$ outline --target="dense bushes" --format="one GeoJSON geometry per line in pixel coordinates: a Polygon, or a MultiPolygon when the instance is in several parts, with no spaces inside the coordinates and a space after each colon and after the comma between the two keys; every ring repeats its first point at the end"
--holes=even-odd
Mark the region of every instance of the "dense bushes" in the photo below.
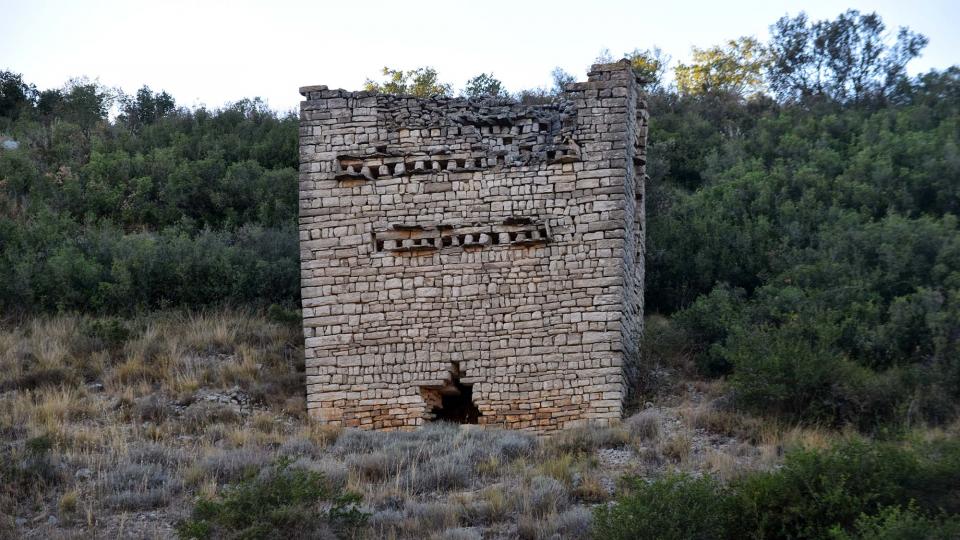
{"type": "MultiPolygon", "coordinates": [[[[960,154],[960,71],[956,66],[915,78],[875,79],[850,94],[851,72],[881,67],[881,53],[849,63],[859,52],[845,49],[860,40],[843,38],[884,29],[877,15],[846,12],[833,21],[809,22],[804,15],[783,18],[771,28],[771,56],[767,69],[767,87],[779,100],[760,94],[746,97],[735,92],[676,93],[656,86],[649,96],[651,121],[648,174],[647,310],[670,315],[695,350],[696,362],[703,376],[731,376],[740,406],[797,420],[837,425],[851,423],[868,430],[918,421],[940,422],[956,415],[960,384],[960,154]],[[813,70],[825,87],[807,88],[795,74],[813,70]],[[811,47],[827,27],[838,47],[811,47]]],[[[902,75],[904,64],[925,44],[925,38],[906,31],[897,36],[910,53],[882,66],[902,75]]]]}
{"type": "Polygon", "coordinates": [[[696,343],[701,371],[710,376],[733,374],[741,405],[800,419],[839,424],[851,422],[867,428],[891,421],[924,419],[938,421],[953,415],[960,379],[960,229],[956,215],[960,207],[960,69],[921,77],[899,104],[876,108],[825,103],[780,105],[759,99],[741,102],[652,95],[651,173],[647,295],[649,309],[671,314],[696,343]],[[705,147],[689,148],[689,139],[710,141],[705,147]],[[721,130],[708,128],[711,120],[721,123],[721,130]]]}
{"type": "Polygon", "coordinates": [[[632,480],[631,491],[612,506],[599,508],[595,515],[595,537],[600,538],[757,538],[906,538],[911,532],[924,532],[920,537],[946,538],[955,533],[960,523],[956,519],[942,516],[955,515],[960,507],[960,445],[955,440],[902,446],[849,440],[827,451],[799,450],[788,454],[782,468],[771,472],[752,473],[725,486],[709,477],[670,476],[648,483],[639,479],[632,480]]]}
{"type": "Polygon", "coordinates": [[[600,506],[595,512],[594,537],[605,539],[647,539],[677,540],[727,538],[733,509],[732,500],[723,487],[709,477],[696,478],[682,475],[664,477],[647,485],[641,480],[634,479],[634,489],[631,495],[619,498],[614,506],[600,506]]]}
{"type": "Polygon", "coordinates": [[[299,285],[297,237],[293,225],[278,229],[249,225],[230,231],[202,230],[192,233],[170,229],[154,232],[125,233],[114,225],[83,227],[67,224],[77,235],[43,239],[48,231],[64,221],[49,214],[41,214],[15,228],[0,229],[0,240],[7,244],[0,258],[0,305],[8,309],[43,311],[72,310],[113,313],[178,306],[199,306],[230,302],[237,304],[289,303],[298,296],[299,285]],[[52,244],[48,250],[38,248],[46,241],[52,244]]]}
{"type": "Polygon", "coordinates": [[[135,98],[125,98],[119,118],[108,122],[103,104],[108,97],[96,84],[62,90],[55,107],[46,107],[43,95],[18,103],[15,117],[0,118],[0,131],[20,141],[20,150],[0,151],[0,312],[6,314],[71,310],[117,313],[171,306],[199,306],[224,303],[295,306],[298,296],[296,116],[279,116],[257,101],[245,100],[216,111],[176,109],[169,96],[142,89],[135,98]],[[62,101],[77,91],[98,98],[62,101]]]}
{"type": "Polygon", "coordinates": [[[943,515],[939,516],[932,516],[917,512],[914,506],[910,505],[906,508],[898,506],[884,508],[876,515],[861,515],[857,520],[852,533],[836,527],[830,530],[832,535],[836,540],[911,540],[915,539],[936,540],[950,540],[960,537],[960,519],[943,515]]]}

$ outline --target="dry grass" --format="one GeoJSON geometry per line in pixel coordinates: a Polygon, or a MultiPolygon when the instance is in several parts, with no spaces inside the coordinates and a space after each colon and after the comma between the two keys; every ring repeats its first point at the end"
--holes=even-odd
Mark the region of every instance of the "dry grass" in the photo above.
{"type": "Polygon", "coordinates": [[[675,463],[684,464],[689,460],[692,448],[692,438],[686,433],[678,433],[660,442],[658,447],[659,453],[667,459],[675,463]]]}
{"type": "Polygon", "coordinates": [[[586,471],[580,475],[575,483],[575,487],[570,491],[573,498],[588,504],[601,503],[610,499],[611,495],[598,476],[595,471],[586,471]]]}
{"type": "Polygon", "coordinates": [[[659,438],[663,416],[659,411],[653,408],[648,408],[626,419],[624,423],[631,436],[640,442],[654,442],[659,438]]]}
{"type": "Polygon", "coordinates": [[[746,472],[736,457],[728,453],[714,450],[709,450],[704,459],[707,470],[723,482],[727,482],[740,476],[746,472]]]}
{"type": "Polygon", "coordinates": [[[765,423],[759,419],[731,411],[721,410],[709,403],[703,405],[682,409],[681,413],[688,426],[694,429],[701,429],[710,433],[732,437],[756,443],[762,439],[765,423]]]}
{"type": "MultiPolygon", "coordinates": [[[[475,538],[480,537],[589,538],[590,506],[609,501],[617,476],[640,473],[652,476],[674,467],[696,468],[724,479],[733,478],[746,461],[775,466],[786,446],[826,444],[829,435],[819,430],[757,427],[754,420],[705,405],[723,395],[717,384],[695,385],[678,399],[702,396],[701,401],[649,407],[616,425],[586,425],[541,439],[522,433],[435,424],[411,433],[368,433],[325,426],[306,419],[300,330],[249,313],[221,311],[197,314],[162,313],[125,320],[64,316],[39,318],[17,327],[0,330],[0,368],[6,373],[0,386],[0,461],[17,465],[0,470],[7,488],[0,486],[0,536],[20,536],[13,519],[25,518],[36,536],[170,537],[174,522],[188,511],[197,496],[216,497],[227,485],[253,476],[282,457],[293,467],[320,472],[333,487],[361,492],[371,520],[364,534],[370,538],[475,538]],[[693,451],[718,432],[738,438],[741,444],[693,451]],[[631,462],[622,466],[600,464],[599,454],[628,455],[631,462]],[[58,525],[44,526],[49,515],[58,525]]],[[[683,371],[684,354],[668,351],[679,337],[660,327],[659,365],[675,375],[683,371]]]]}
{"type": "Polygon", "coordinates": [[[37,318],[23,325],[0,329],[0,369],[5,373],[0,384],[0,425],[2,461],[12,465],[1,469],[2,481],[14,489],[0,488],[0,520],[48,511],[61,525],[82,528],[110,524],[118,513],[185,505],[193,493],[183,493],[183,486],[201,486],[203,492],[215,491],[203,460],[218,447],[252,444],[247,437],[229,437],[232,430],[253,432],[254,443],[267,462],[274,458],[273,449],[294,430],[327,441],[332,436],[325,430],[315,430],[306,422],[294,427],[283,422],[291,398],[302,398],[298,370],[301,366],[298,330],[245,313],[224,311],[197,315],[157,314],[129,320],[99,319],[70,315],[37,318]],[[255,402],[258,414],[241,413],[227,405],[205,402],[189,403],[201,388],[207,393],[235,389],[244,394],[269,393],[277,398],[255,402]],[[236,351],[235,357],[211,356],[209,350],[236,351]]]}
{"type": "Polygon", "coordinates": [[[588,424],[583,426],[566,429],[551,435],[546,446],[547,450],[556,454],[577,453],[589,453],[601,448],[615,448],[627,446],[631,441],[630,433],[623,425],[608,425],[588,424]]]}
{"type": "Polygon", "coordinates": [[[570,453],[564,453],[559,455],[550,456],[538,462],[533,469],[539,474],[556,479],[568,485],[572,483],[573,467],[576,457],[570,453]]]}

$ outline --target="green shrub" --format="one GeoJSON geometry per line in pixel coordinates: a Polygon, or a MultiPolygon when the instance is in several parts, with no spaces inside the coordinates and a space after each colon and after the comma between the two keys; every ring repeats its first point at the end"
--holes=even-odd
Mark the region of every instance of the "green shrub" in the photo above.
{"type": "Polygon", "coordinates": [[[843,538],[907,538],[911,532],[930,532],[933,538],[946,537],[957,528],[957,514],[960,509],[960,442],[950,440],[931,443],[872,443],[852,439],[827,450],[796,451],[787,455],[783,467],[773,471],[748,474],[726,487],[709,478],[694,479],[686,476],[668,476],[648,484],[640,480],[632,480],[629,492],[619,498],[614,506],[599,507],[595,512],[594,535],[598,538],[767,538],[790,539],[843,538]],[[908,510],[890,510],[899,506],[908,510]]]}
{"type": "Polygon", "coordinates": [[[16,389],[23,390],[31,390],[43,387],[53,387],[58,386],[69,380],[70,374],[68,371],[58,367],[52,368],[48,368],[29,366],[34,368],[17,377],[12,377],[6,380],[0,381],[0,392],[16,389]]]}
{"type": "MultiPolygon", "coordinates": [[[[7,499],[11,505],[22,503],[39,494],[46,493],[63,481],[63,463],[52,452],[54,441],[49,435],[42,435],[28,439],[23,447],[19,448],[11,444],[4,444],[0,449],[0,503],[7,499]]],[[[3,509],[0,513],[6,513],[3,509]]]]}
{"type": "Polygon", "coordinates": [[[614,506],[599,506],[595,511],[593,535],[599,540],[618,539],[630,540],[655,539],[659,540],[718,539],[728,538],[735,512],[731,504],[733,500],[722,486],[710,477],[695,478],[683,475],[670,475],[648,484],[643,479],[628,479],[630,491],[628,495],[620,497],[614,506]]]}
{"type": "Polygon", "coordinates": [[[365,524],[367,515],[358,509],[359,495],[335,493],[320,473],[292,467],[289,460],[281,458],[275,465],[262,471],[257,477],[226,488],[219,500],[201,499],[196,503],[191,518],[179,524],[177,530],[181,538],[258,538],[276,539],[299,538],[334,538],[338,532],[350,532],[365,524]],[[329,509],[324,508],[323,503],[329,503],[329,509]]]}
{"type": "Polygon", "coordinates": [[[794,419],[839,423],[850,416],[849,405],[846,394],[847,385],[861,374],[856,367],[835,349],[825,346],[823,342],[809,336],[798,325],[776,328],[763,328],[739,332],[730,338],[723,348],[723,355],[735,367],[731,382],[738,404],[758,412],[779,414],[794,419]]]}
{"type": "Polygon", "coordinates": [[[788,455],[782,468],[773,472],[750,475],[734,485],[742,515],[748,518],[741,521],[741,535],[756,538],[825,538],[831,530],[853,530],[861,515],[877,515],[884,507],[916,503],[923,512],[957,511],[957,498],[960,494],[960,444],[954,441],[924,444],[869,443],[853,439],[822,451],[796,451],[788,455]]]}
{"type": "Polygon", "coordinates": [[[34,437],[27,440],[25,446],[28,451],[31,455],[38,456],[42,455],[53,449],[53,440],[47,435],[39,435],[41,436],[34,437]]]}
{"type": "Polygon", "coordinates": [[[827,451],[797,451],[788,455],[781,470],[748,476],[735,486],[739,506],[747,518],[741,522],[744,534],[754,538],[823,538],[832,527],[850,528],[861,513],[874,513],[882,506],[907,501],[910,486],[920,471],[916,456],[890,445],[850,442],[827,451]]]}
{"type": "Polygon", "coordinates": [[[840,409],[844,405],[842,397],[838,395],[839,383],[845,380],[851,366],[841,355],[795,332],[770,328],[738,333],[724,349],[724,355],[736,367],[731,380],[738,403],[752,410],[777,413],[793,417],[814,420],[834,420],[844,414],[840,409]]]}
{"type": "Polygon", "coordinates": [[[267,316],[269,319],[279,323],[288,324],[295,324],[301,322],[301,314],[300,310],[294,309],[286,309],[276,303],[270,305],[267,311],[267,316]]]}
{"type": "Polygon", "coordinates": [[[960,516],[945,516],[931,517],[919,512],[913,504],[905,509],[899,506],[886,507],[874,516],[862,515],[858,518],[853,532],[849,533],[839,528],[831,529],[831,536],[836,540],[913,540],[919,539],[930,540],[954,540],[960,537],[960,516]]]}
{"type": "Polygon", "coordinates": [[[83,329],[84,334],[90,337],[98,340],[108,347],[118,347],[122,345],[130,338],[133,333],[127,320],[116,317],[103,317],[105,318],[87,319],[83,329]]]}
{"type": "Polygon", "coordinates": [[[733,289],[723,284],[712,290],[708,295],[701,296],[688,308],[678,313],[676,319],[679,326],[684,329],[693,345],[702,349],[697,356],[696,361],[697,367],[701,374],[708,377],[714,377],[730,373],[733,368],[731,362],[723,353],[719,346],[731,333],[743,330],[746,325],[744,299],[745,292],[741,289],[733,289]]]}
{"type": "Polygon", "coordinates": [[[834,425],[853,424],[865,431],[877,431],[906,419],[906,409],[917,385],[914,375],[918,368],[893,367],[878,371],[857,364],[832,343],[836,341],[829,336],[832,327],[813,321],[792,321],[778,327],[762,327],[749,330],[738,330],[719,350],[735,369],[730,379],[738,405],[761,414],[777,414],[793,421],[834,425]]]}

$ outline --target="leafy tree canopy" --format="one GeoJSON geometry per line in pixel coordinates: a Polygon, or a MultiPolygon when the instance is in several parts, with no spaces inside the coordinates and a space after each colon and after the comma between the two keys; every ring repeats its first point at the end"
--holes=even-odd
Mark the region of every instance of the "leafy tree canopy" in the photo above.
{"type": "Polygon", "coordinates": [[[510,95],[503,86],[502,83],[491,74],[482,73],[467,81],[463,94],[466,97],[474,98],[481,97],[506,97],[510,95]]]}
{"type": "Polygon", "coordinates": [[[405,71],[384,67],[382,71],[383,78],[380,82],[369,79],[364,84],[364,90],[388,94],[407,94],[419,97],[440,96],[451,96],[453,87],[448,83],[439,82],[437,71],[430,67],[421,67],[413,70],[405,71]]]}
{"type": "Polygon", "coordinates": [[[691,64],[679,64],[674,70],[678,90],[683,94],[695,95],[722,94],[730,94],[738,96],[745,96],[759,92],[763,81],[762,72],[765,61],[765,51],[763,45],[753,37],[743,37],[727,42],[721,46],[715,46],[705,49],[694,47],[691,64]]]}
{"type": "Polygon", "coordinates": [[[650,49],[636,49],[624,55],[625,58],[629,59],[634,70],[646,84],[649,89],[657,89],[661,88],[665,81],[664,80],[671,58],[658,47],[654,47],[650,49]]]}
{"type": "Polygon", "coordinates": [[[849,10],[832,20],[810,21],[803,11],[795,17],[784,16],[771,26],[770,60],[766,70],[770,88],[781,100],[799,100],[821,97],[843,102],[848,101],[860,102],[872,98],[890,97],[906,79],[906,64],[919,55],[928,42],[926,37],[901,27],[892,41],[885,33],[885,25],[876,13],[863,14],[855,10],[849,10]]]}

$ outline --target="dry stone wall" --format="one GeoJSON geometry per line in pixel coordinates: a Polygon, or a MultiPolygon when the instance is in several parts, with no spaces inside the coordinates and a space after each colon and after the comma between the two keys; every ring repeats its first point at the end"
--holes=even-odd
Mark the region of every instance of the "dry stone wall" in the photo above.
{"type": "Polygon", "coordinates": [[[534,106],[494,99],[420,98],[328,89],[322,85],[302,88],[300,143],[300,226],[303,317],[306,351],[308,409],[313,416],[327,423],[374,429],[410,428],[437,418],[546,432],[583,421],[607,421],[619,418],[636,367],[643,315],[644,169],[647,114],[634,73],[626,63],[593,66],[587,82],[572,83],[554,103],[534,106]]]}

